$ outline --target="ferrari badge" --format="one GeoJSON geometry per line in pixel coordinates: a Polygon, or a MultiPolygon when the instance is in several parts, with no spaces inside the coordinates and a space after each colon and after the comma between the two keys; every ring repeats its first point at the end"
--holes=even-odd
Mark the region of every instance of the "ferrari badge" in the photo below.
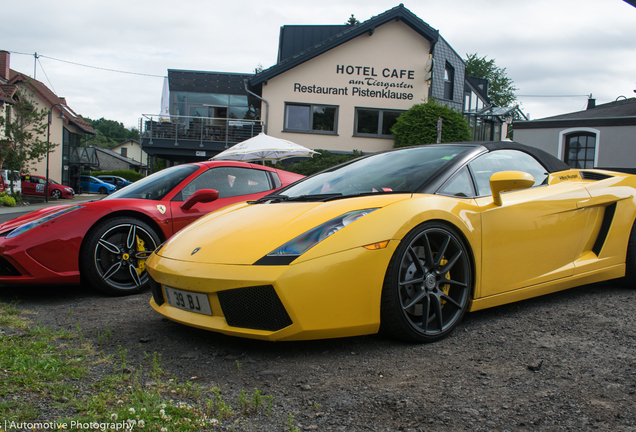
{"type": "Polygon", "coordinates": [[[166,210],[166,207],[163,205],[157,205],[157,208],[158,210],[162,215],[165,214],[166,210]]]}

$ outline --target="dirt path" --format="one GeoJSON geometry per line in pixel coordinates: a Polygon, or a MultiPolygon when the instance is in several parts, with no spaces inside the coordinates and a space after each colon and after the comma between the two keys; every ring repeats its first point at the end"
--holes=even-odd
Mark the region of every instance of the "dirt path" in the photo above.
{"type": "Polygon", "coordinates": [[[274,408],[278,415],[266,426],[253,424],[244,430],[289,430],[284,422],[291,413],[299,430],[336,431],[520,431],[585,430],[636,431],[636,292],[610,283],[592,285],[467,315],[456,331],[446,340],[427,345],[407,345],[378,335],[322,341],[271,343],[233,338],[183,326],[164,319],[149,307],[149,293],[123,298],[108,298],[82,287],[1,288],[0,301],[21,300],[19,307],[37,312],[32,319],[55,329],[80,327],[86,337],[96,340],[108,330],[111,336],[107,349],[126,348],[131,362],[142,359],[145,351],[161,353],[165,370],[184,380],[191,380],[203,386],[218,385],[228,397],[235,397],[243,389],[250,391],[256,388],[275,397],[274,408]]]}

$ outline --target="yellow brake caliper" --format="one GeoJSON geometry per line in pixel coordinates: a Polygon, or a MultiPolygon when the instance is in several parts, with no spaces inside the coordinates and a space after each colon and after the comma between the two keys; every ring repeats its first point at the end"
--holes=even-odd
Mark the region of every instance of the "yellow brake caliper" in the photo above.
{"type": "MultiPolygon", "coordinates": [[[[137,266],[136,270],[140,276],[145,270],[145,263],[146,259],[139,259],[137,262],[137,266]]],[[[138,236],[136,236],[137,250],[137,252],[141,252],[146,251],[144,241],[138,236]]]]}
{"type": "MultiPolygon", "coordinates": [[[[440,289],[447,295],[449,294],[450,288],[450,284],[445,284],[440,286],[440,289]]],[[[444,258],[443,258],[440,263],[441,266],[443,266],[449,261],[444,258]]],[[[445,278],[450,280],[450,272],[449,272],[445,274],[445,278]]],[[[442,299],[441,302],[442,308],[445,304],[447,300],[442,299]]]]}

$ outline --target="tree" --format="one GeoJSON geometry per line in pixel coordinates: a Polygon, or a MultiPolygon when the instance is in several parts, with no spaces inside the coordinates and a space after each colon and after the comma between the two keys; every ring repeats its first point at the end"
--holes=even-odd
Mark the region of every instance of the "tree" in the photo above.
{"type": "Polygon", "coordinates": [[[104,148],[109,148],[130,139],[138,140],[140,135],[138,130],[135,128],[128,129],[120,122],[112,120],[108,120],[102,117],[96,121],[86,117],[81,117],[97,132],[97,136],[90,140],[90,144],[104,148]]]}
{"type": "Polygon", "coordinates": [[[357,25],[360,24],[360,21],[355,18],[353,13],[351,16],[345,24],[351,26],[357,25]]]}
{"type": "Polygon", "coordinates": [[[5,115],[0,117],[0,129],[4,129],[4,137],[0,138],[0,158],[5,168],[22,173],[27,172],[30,165],[34,165],[43,159],[49,151],[59,144],[53,143],[47,144],[46,138],[48,114],[47,109],[39,109],[38,104],[34,99],[32,92],[23,88],[17,91],[15,103],[7,110],[5,115]]]}
{"type": "Polygon", "coordinates": [[[496,65],[494,59],[488,60],[484,57],[480,57],[476,54],[467,54],[466,63],[466,75],[471,77],[480,78],[484,78],[489,80],[488,91],[488,96],[493,104],[502,107],[512,106],[516,99],[514,91],[518,90],[511,79],[506,76],[506,68],[501,68],[496,65]]]}
{"type": "Polygon", "coordinates": [[[442,118],[442,127],[441,142],[459,142],[468,141],[472,138],[469,125],[461,113],[445,106],[440,105],[433,98],[426,103],[415,105],[398,117],[395,124],[391,130],[394,137],[394,148],[436,143],[437,141],[437,128],[438,118],[442,118]]]}

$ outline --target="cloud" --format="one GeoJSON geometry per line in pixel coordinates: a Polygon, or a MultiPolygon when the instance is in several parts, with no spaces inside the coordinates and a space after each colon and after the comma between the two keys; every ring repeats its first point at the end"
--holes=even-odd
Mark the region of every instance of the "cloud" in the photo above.
{"type": "MultiPolygon", "coordinates": [[[[1,49],[12,51],[11,64],[13,69],[32,75],[34,67],[33,53],[62,60],[109,69],[164,76],[168,69],[179,69],[250,73],[260,64],[266,68],[275,64],[280,26],[290,24],[344,24],[352,13],[362,21],[396,6],[400,2],[381,0],[324,0],[320,2],[281,0],[275,2],[202,0],[135,2],[112,0],[106,2],[66,1],[63,6],[42,0],[24,0],[4,5],[3,33],[1,49]]],[[[405,6],[439,32],[459,54],[478,53],[494,59],[499,67],[504,67],[522,95],[594,94],[599,104],[623,95],[631,97],[636,86],[636,9],[622,0],[538,0],[503,4],[498,1],[447,0],[443,2],[404,1],[405,6]]],[[[131,75],[89,68],[40,57],[36,77],[67,98],[71,107],[84,116],[121,121],[135,128],[142,114],[159,112],[162,78],[131,75]]],[[[523,109],[530,111],[533,119],[583,109],[587,98],[525,98],[520,98],[523,109]]]]}

